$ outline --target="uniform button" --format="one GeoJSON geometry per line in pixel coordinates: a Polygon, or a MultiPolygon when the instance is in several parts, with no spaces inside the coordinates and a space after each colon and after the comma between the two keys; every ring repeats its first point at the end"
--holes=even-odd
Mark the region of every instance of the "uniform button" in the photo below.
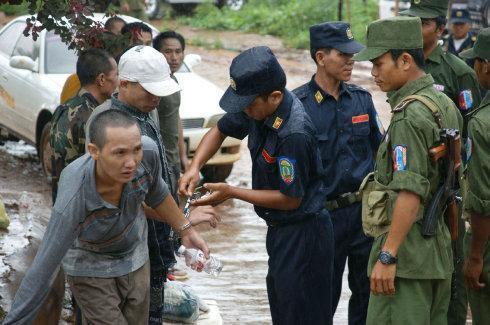
{"type": "Polygon", "coordinates": [[[350,170],[347,168],[346,167],[345,172],[348,172],[350,170]]]}
{"type": "Polygon", "coordinates": [[[343,130],[341,129],[340,128],[339,133],[343,133],[343,130]]]}

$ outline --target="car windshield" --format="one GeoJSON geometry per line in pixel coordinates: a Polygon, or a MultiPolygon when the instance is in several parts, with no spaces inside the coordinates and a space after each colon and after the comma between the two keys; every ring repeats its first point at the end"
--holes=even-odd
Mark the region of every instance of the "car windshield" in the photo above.
{"type": "Polygon", "coordinates": [[[45,73],[50,74],[73,74],[76,70],[76,66],[77,56],[75,50],[69,50],[67,45],[61,41],[60,35],[56,35],[52,32],[47,32],[45,40],[45,73]]]}

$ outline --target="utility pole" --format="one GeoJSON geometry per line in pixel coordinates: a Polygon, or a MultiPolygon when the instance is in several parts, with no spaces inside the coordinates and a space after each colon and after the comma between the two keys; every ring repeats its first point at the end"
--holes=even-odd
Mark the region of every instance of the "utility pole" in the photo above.
{"type": "Polygon", "coordinates": [[[399,0],[395,0],[394,12],[395,16],[398,16],[399,14],[399,0]]]}

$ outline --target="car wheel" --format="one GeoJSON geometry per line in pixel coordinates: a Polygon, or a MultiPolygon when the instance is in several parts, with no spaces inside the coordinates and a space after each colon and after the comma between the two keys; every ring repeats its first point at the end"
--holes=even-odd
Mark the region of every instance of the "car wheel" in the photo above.
{"type": "Polygon", "coordinates": [[[232,170],[233,166],[233,164],[228,164],[230,165],[217,165],[205,166],[201,169],[201,173],[203,176],[203,182],[208,182],[212,183],[217,182],[224,182],[230,174],[232,170]]]}
{"type": "Polygon", "coordinates": [[[179,15],[183,15],[190,14],[194,9],[197,5],[196,3],[188,3],[184,4],[171,4],[172,8],[175,13],[179,15]]]}
{"type": "Polygon", "coordinates": [[[43,172],[46,177],[50,180],[52,175],[51,171],[52,171],[51,159],[52,153],[52,149],[50,145],[50,134],[51,122],[47,122],[43,127],[40,139],[39,150],[39,156],[41,163],[43,172]]]}
{"type": "Polygon", "coordinates": [[[243,6],[245,4],[246,0],[218,0],[217,3],[218,7],[221,8],[225,6],[226,6],[232,10],[236,10],[234,11],[240,10],[243,6]]]}
{"type": "Polygon", "coordinates": [[[145,0],[146,10],[145,9],[146,14],[149,19],[156,19],[160,18],[160,0],[145,0]]]}

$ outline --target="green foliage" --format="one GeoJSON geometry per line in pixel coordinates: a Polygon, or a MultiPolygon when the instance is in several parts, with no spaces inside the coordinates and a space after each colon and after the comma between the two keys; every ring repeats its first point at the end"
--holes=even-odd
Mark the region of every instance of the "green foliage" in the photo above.
{"type": "Polygon", "coordinates": [[[0,5],[0,11],[5,13],[7,15],[20,15],[27,14],[28,12],[28,6],[27,2],[23,2],[19,4],[4,4],[0,5]]]}
{"type": "MultiPolygon", "coordinates": [[[[326,21],[337,21],[338,1],[312,0],[249,0],[241,11],[232,11],[226,8],[220,10],[211,4],[205,4],[198,6],[193,17],[180,17],[181,22],[195,27],[219,30],[238,30],[244,32],[251,32],[274,35],[282,38],[286,45],[299,48],[309,48],[309,27],[314,24],[326,21]]],[[[376,0],[351,0],[352,29],[356,39],[363,41],[365,37],[366,24],[378,18],[378,6],[376,0]]],[[[346,20],[346,5],[344,0],[344,20],[346,20]]]]}

